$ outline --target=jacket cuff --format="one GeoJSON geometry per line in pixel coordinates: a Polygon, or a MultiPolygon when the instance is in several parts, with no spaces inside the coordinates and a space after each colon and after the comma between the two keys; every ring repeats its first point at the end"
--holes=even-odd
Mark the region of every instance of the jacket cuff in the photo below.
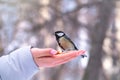
{"type": "Polygon", "coordinates": [[[32,54],[30,48],[31,50],[31,46],[27,47],[24,47],[19,49],[15,51],[9,55],[10,57],[9,61],[13,62],[15,65],[13,67],[15,66],[18,70],[19,68],[21,72],[22,75],[23,73],[23,75],[26,79],[30,78],[36,73],[40,70],[39,69],[35,63],[33,59],[32,54]]]}

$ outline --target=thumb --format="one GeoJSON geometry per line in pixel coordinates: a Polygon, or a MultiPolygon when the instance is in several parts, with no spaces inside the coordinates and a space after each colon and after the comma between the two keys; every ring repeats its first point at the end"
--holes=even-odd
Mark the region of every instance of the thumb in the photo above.
{"type": "Polygon", "coordinates": [[[38,57],[51,56],[58,53],[57,52],[57,51],[51,48],[40,49],[38,48],[32,48],[31,50],[32,54],[36,56],[37,57],[38,57]]]}

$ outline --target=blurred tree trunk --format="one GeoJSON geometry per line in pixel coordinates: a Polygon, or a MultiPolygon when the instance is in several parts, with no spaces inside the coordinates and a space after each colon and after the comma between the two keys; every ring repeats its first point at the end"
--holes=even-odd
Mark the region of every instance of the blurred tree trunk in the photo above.
{"type": "Polygon", "coordinates": [[[87,68],[86,67],[86,71],[84,75],[83,80],[100,80],[101,71],[103,74],[102,69],[102,62],[101,62],[103,50],[102,48],[104,40],[106,36],[106,32],[109,25],[109,18],[110,18],[113,6],[113,0],[103,0],[99,6],[99,20],[96,24],[96,25],[89,28],[90,30],[89,34],[90,32],[91,44],[90,57],[87,68]]]}

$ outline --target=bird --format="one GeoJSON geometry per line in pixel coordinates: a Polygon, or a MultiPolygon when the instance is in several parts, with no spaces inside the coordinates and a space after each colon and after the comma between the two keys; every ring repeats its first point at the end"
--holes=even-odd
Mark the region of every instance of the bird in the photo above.
{"type": "MultiPolygon", "coordinates": [[[[78,49],[71,39],[62,31],[56,31],[55,34],[56,40],[60,48],[64,51],[77,50],[78,50],[78,49]]],[[[84,57],[83,58],[88,56],[84,55],[86,54],[80,56],[84,57]]]]}

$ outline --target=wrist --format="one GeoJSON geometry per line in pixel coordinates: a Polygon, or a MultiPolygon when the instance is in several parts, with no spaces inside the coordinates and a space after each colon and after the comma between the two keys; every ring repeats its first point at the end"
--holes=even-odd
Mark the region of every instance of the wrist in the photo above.
{"type": "Polygon", "coordinates": [[[38,67],[39,67],[37,63],[36,50],[37,49],[33,47],[32,46],[30,50],[34,61],[37,66],[38,67]]]}

